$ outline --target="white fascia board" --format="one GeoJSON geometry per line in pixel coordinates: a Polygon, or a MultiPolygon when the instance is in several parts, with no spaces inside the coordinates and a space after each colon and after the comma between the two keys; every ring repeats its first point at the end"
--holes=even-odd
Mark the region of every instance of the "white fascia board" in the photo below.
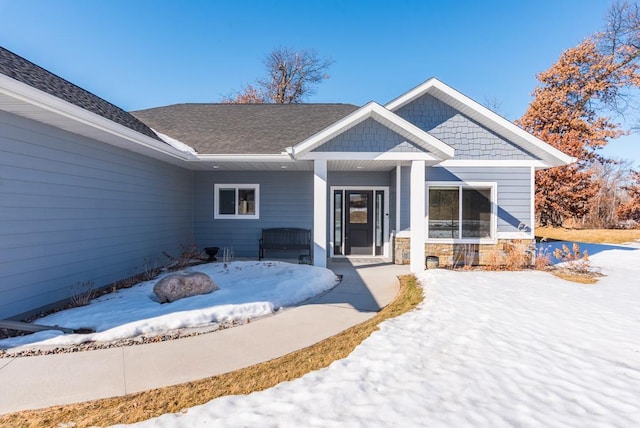
{"type": "Polygon", "coordinates": [[[538,169],[548,167],[543,161],[537,160],[498,160],[484,159],[472,160],[474,159],[466,160],[460,160],[452,159],[441,162],[433,167],[534,167],[538,169]]]}
{"type": "Polygon", "coordinates": [[[529,151],[533,148],[543,152],[547,155],[543,161],[545,167],[563,166],[575,162],[576,158],[569,156],[545,142],[519,127],[515,124],[499,115],[456,90],[435,78],[431,78],[423,83],[385,105],[386,110],[394,111],[427,93],[435,97],[448,104],[446,100],[442,96],[450,97],[476,113],[487,121],[491,122],[509,133],[514,134],[519,138],[521,142],[525,143],[523,148],[529,151]]]}
{"type": "Polygon", "coordinates": [[[298,157],[299,160],[319,160],[323,159],[328,160],[388,160],[409,161],[414,160],[437,161],[441,161],[430,153],[418,152],[309,152],[298,157]]]}
{"type": "Polygon", "coordinates": [[[437,78],[432,77],[410,90],[404,94],[387,103],[384,107],[392,112],[405,105],[417,98],[428,92],[433,85],[434,81],[437,81],[437,78]]]}
{"type": "Polygon", "coordinates": [[[199,154],[196,159],[200,161],[217,162],[276,162],[280,163],[285,162],[294,162],[296,161],[286,154],[215,154],[199,154]]]}
{"type": "Polygon", "coordinates": [[[300,155],[312,150],[316,147],[329,140],[339,134],[347,130],[370,117],[371,105],[376,103],[372,101],[364,106],[310,137],[294,146],[291,148],[291,152],[294,157],[298,157],[300,155]]]}
{"type": "Polygon", "coordinates": [[[151,149],[169,156],[182,160],[194,159],[193,155],[178,150],[167,144],[112,121],[76,105],[4,75],[0,75],[0,92],[22,102],[32,105],[41,109],[123,139],[140,146],[151,149]]]}
{"type": "Polygon", "coordinates": [[[448,159],[454,156],[455,150],[450,146],[446,144],[376,103],[372,101],[349,115],[302,142],[292,148],[292,156],[299,158],[314,149],[333,138],[367,119],[372,118],[385,126],[389,127],[389,124],[393,124],[404,132],[399,132],[396,128],[391,130],[419,143],[422,143],[423,147],[431,152],[440,159],[448,159]]]}

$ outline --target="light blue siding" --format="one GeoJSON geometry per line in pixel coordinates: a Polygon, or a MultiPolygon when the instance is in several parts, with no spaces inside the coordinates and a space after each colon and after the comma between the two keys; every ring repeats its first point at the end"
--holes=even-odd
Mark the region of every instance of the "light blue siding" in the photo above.
{"type": "Polygon", "coordinates": [[[15,316],[68,298],[78,282],[93,281],[96,287],[106,286],[115,281],[144,270],[145,258],[151,263],[168,261],[161,251],[177,255],[181,244],[188,244],[192,237],[193,193],[193,172],[4,112],[0,113],[0,318],[15,316]]]}
{"type": "Polygon", "coordinates": [[[497,182],[498,216],[497,227],[499,232],[518,232],[518,228],[521,223],[532,228],[531,209],[531,171],[529,167],[453,167],[447,168],[439,167],[427,168],[426,181],[454,181],[477,182],[497,182]]]}
{"type": "MultiPolygon", "coordinates": [[[[498,216],[497,227],[499,232],[518,232],[518,228],[521,223],[531,227],[532,223],[531,214],[531,173],[529,167],[431,167],[426,169],[426,178],[427,182],[447,181],[452,182],[497,182],[498,216]]],[[[401,208],[401,227],[404,231],[409,228],[409,218],[410,202],[409,191],[410,168],[402,167],[402,190],[403,196],[401,208]]]]}
{"type": "MultiPolygon", "coordinates": [[[[202,247],[209,246],[232,247],[237,257],[258,257],[258,242],[263,228],[290,227],[313,229],[313,173],[282,171],[268,172],[240,171],[196,172],[195,197],[195,234],[198,245],[202,247]],[[232,184],[260,184],[260,219],[214,219],[214,185],[223,183],[232,184]]],[[[330,186],[390,186],[390,172],[341,172],[329,171],[327,183],[327,243],[331,226],[328,210],[330,206],[330,186]]],[[[282,253],[281,255],[291,257],[292,253],[282,253]]]]}
{"type": "Polygon", "coordinates": [[[270,172],[256,171],[212,171],[210,172],[197,172],[195,186],[195,208],[194,225],[197,242],[202,247],[211,246],[232,247],[237,257],[258,257],[258,243],[262,228],[289,227],[312,229],[313,223],[313,172],[274,171],[270,172]],[[214,219],[214,184],[260,184],[260,196],[259,219],[214,219]]]}
{"type": "Polygon", "coordinates": [[[527,160],[536,159],[533,155],[514,145],[511,142],[479,124],[467,116],[429,94],[426,94],[395,111],[396,114],[456,149],[455,159],[480,159],[527,160]]]}

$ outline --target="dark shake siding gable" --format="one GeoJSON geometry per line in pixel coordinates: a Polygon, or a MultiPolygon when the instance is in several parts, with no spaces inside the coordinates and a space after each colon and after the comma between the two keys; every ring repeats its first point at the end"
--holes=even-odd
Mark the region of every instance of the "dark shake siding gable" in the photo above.
{"type": "Polygon", "coordinates": [[[0,318],[10,317],[67,298],[78,282],[92,281],[97,288],[145,270],[145,259],[150,263],[166,263],[162,250],[175,255],[180,251],[179,243],[190,243],[193,235],[193,172],[8,113],[0,112],[0,211],[3,217],[0,226],[0,318]]]}

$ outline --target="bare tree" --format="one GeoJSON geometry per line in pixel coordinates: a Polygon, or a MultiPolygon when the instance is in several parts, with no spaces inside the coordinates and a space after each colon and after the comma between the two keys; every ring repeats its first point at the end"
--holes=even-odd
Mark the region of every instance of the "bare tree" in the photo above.
{"type": "Polygon", "coordinates": [[[232,103],[261,103],[265,102],[279,104],[300,103],[310,96],[316,94],[316,86],[328,77],[327,70],[333,63],[333,59],[320,57],[313,49],[295,50],[290,48],[278,47],[271,51],[265,58],[263,62],[267,70],[266,76],[257,80],[256,86],[249,85],[232,96],[223,97],[223,102],[232,103]]]}
{"type": "Polygon", "coordinates": [[[502,110],[503,104],[498,98],[494,96],[490,97],[485,95],[484,97],[483,104],[484,106],[495,113],[500,114],[498,115],[503,115],[503,114],[502,110]]]}
{"type": "Polygon", "coordinates": [[[249,84],[244,88],[240,91],[232,95],[223,96],[221,102],[227,104],[261,104],[267,101],[264,95],[261,90],[255,88],[253,85],[249,84]]]}

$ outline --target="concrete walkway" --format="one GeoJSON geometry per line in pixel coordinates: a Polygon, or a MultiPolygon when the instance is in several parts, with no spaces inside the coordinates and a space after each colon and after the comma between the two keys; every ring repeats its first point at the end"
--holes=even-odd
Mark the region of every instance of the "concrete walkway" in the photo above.
{"type": "Polygon", "coordinates": [[[330,292],[299,306],[245,325],[208,334],[158,343],[66,354],[0,359],[0,414],[111,397],[172,385],[222,374],[273,359],[311,345],[368,319],[394,299],[399,289],[398,275],[409,273],[408,267],[373,261],[347,259],[330,262],[329,269],[344,276],[341,284],[330,292]]]}

